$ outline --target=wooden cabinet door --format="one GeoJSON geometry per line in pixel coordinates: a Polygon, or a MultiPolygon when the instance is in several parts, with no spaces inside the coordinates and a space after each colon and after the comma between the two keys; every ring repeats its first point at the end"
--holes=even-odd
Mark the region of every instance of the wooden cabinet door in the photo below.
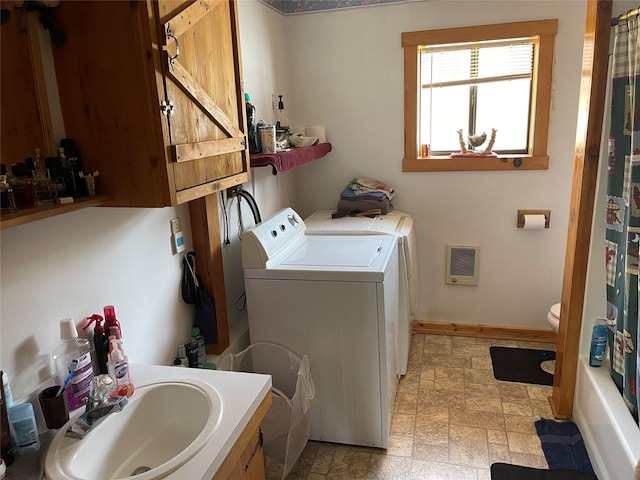
{"type": "Polygon", "coordinates": [[[159,96],[167,107],[164,127],[170,150],[168,156],[175,186],[177,203],[183,203],[248,179],[248,152],[245,132],[246,126],[239,40],[236,2],[231,0],[212,0],[199,2],[169,1],[153,2],[158,20],[163,53],[162,57],[164,81],[159,84],[159,96]]]}
{"type": "Polygon", "coordinates": [[[99,192],[113,195],[112,206],[155,207],[181,204],[248,180],[248,150],[243,144],[246,130],[236,0],[162,1],[149,0],[145,2],[103,1],[63,1],[54,11],[58,23],[67,36],[65,45],[53,51],[66,132],[78,145],[86,171],[99,170],[98,184],[99,192]]]}

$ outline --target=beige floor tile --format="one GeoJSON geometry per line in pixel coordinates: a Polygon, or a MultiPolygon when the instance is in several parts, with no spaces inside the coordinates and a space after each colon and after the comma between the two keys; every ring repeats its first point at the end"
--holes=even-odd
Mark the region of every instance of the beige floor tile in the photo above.
{"type": "Polygon", "coordinates": [[[451,425],[449,431],[449,462],[451,463],[483,468],[490,468],[486,429],[457,425],[451,425]]]}
{"type": "Polygon", "coordinates": [[[477,369],[490,370],[493,374],[493,368],[491,359],[486,357],[482,358],[476,357],[472,357],[472,367],[473,369],[477,369]]]}
{"type": "Polygon", "coordinates": [[[432,365],[430,366],[426,366],[423,364],[419,374],[420,382],[429,381],[433,382],[435,379],[435,371],[436,367],[432,365]]]}
{"type": "Polygon", "coordinates": [[[416,416],[414,436],[414,442],[417,443],[435,445],[448,445],[449,439],[449,411],[445,408],[426,408],[423,410],[419,410],[416,416]]]}
{"type": "Polygon", "coordinates": [[[504,415],[510,415],[529,416],[533,417],[533,411],[529,403],[511,403],[503,401],[502,403],[503,411],[504,415]]]}
{"type": "Polygon", "coordinates": [[[456,346],[475,345],[477,341],[478,340],[474,337],[455,336],[451,337],[451,343],[456,346]]]}
{"type": "Polygon", "coordinates": [[[464,357],[455,355],[443,356],[445,355],[427,354],[423,354],[423,366],[442,366],[464,368],[471,368],[471,357],[464,357]]]}
{"type": "Polygon", "coordinates": [[[448,335],[440,335],[424,334],[424,342],[425,344],[430,343],[446,343],[451,344],[452,342],[452,337],[448,335]]]}
{"type": "Polygon", "coordinates": [[[556,351],[556,344],[549,343],[543,342],[529,342],[519,341],[517,346],[521,348],[530,349],[547,350],[556,351]]]}
{"type": "MultiPolygon", "coordinates": [[[[307,478],[306,476],[306,480],[324,480],[327,478],[326,475],[317,474],[315,473],[311,473],[307,478]]],[[[287,480],[289,480],[291,476],[287,476],[287,480]]]]}
{"type": "Polygon", "coordinates": [[[363,452],[342,448],[337,448],[328,473],[326,478],[331,480],[358,479],[364,479],[369,471],[371,457],[370,453],[363,452]]]}
{"type": "Polygon", "coordinates": [[[526,385],[527,391],[528,391],[528,395],[531,400],[548,400],[548,397],[552,395],[553,387],[549,386],[531,385],[526,385]]]}
{"type": "Polygon", "coordinates": [[[543,469],[548,469],[548,465],[544,456],[536,455],[524,454],[511,451],[510,453],[511,459],[511,464],[543,469]]]}
{"type": "Polygon", "coordinates": [[[473,357],[484,358],[490,358],[490,353],[486,345],[468,344],[453,344],[452,347],[453,348],[452,353],[455,356],[473,357]]]}
{"type": "Polygon", "coordinates": [[[477,392],[470,390],[465,392],[465,406],[467,410],[474,410],[484,412],[502,413],[502,404],[498,394],[493,395],[489,395],[483,392],[477,392]]]}
{"type": "Polygon", "coordinates": [[[415,443],[413,445],[412,459],[425,460],[439,462],[449,462],[449,449],[448,445],[435,445],[415,443]]]}
{"type": "Polygon", "coordinates": [[[511,453],[521,453],[531,455],[543,455],[539,437],[535,434],[515,432],[509,432],[508,430],[507,434],[509,449],[511,453]]]}
{"type": "Polygon", "coordinates": [[[477,469],[477,479],[480,480],[491,480],[491,474],[489,469],[477,469]]]}
{"type": "Polygon", "coordinates": [[[450,391],[446,390],[438,391],[434,389],[429,389],[421,392],[418,401],[418,412],[425,408],[438,407],[465,408],[465,395],[464,391],[450,391]]]}
{"type": "Polygon", "coordinates": [[[372,454],[370,460],[369,469],[366,475],[366,479],[389,480],[410,480],[411,460],[412,459],[403,457],[388,455],[376,454],[372,454]]]}
{"type": "Polygon", "coordinates": [[[411,470],[411,478],[415,480],[477,480],[476,469],[472,467],[420,460],[413,460],[411,470]]]}
{"type": "Polygon", "coordinates": [[[411,457],[413,452],[413,436],[390,435],[389,446],[386,452],[389,455],[408,457],[411,457]]]}
{"type": "Polygon", "coordinates": [[[542,418],[553,418],[553,414],[548,399],[542,400],[531,400],[530,402],[532,409],[532,415],[541,417],[542,418]]]}
{"type": "Polygon", "coordinates": [[[496,385],[496,393],[497,391],[497,386],[498,382],[495,378],[492,370],[485,369],[465,368],[464,378],[466,383],[492,385],[496,385]]]}
{"type": "Polygon", "coordinates": [[[502,445],[493,443],[489,443],[489,460],[490,464],[497,463],[497,462],[504,463],[510,463],[511,459],[509,449],[507,445],[502,445]]]}
{"type": "Polygon", "coordinates": [[[451,355],[452,351],[452,346],[448,343],[426,343],[424,346],[423,354],[451,355]]]}
{"type": "Polygon", "coordinates": [[[499,398],[499,392],[497,384],[491,384],[473,383],[465,380],[465,394],[472,393],[479,395],[483,395],[490,396],[495,398],[499,398]]]}
{"type": "Polygon", "coordinates": [[[324,474],[326,475],[328,472],[336,449],[332,447],[325,448],[319,449],[313,461],[310,471],[311,473],[324,474]]]}
{"type": "MultiPolygon", "coordinates": [[[[485,412],[481,413],[475,410],[471,410],[452,408],[450,410],[450,423],[453,425],[462,425],[474,427],[478,427],[488,429],[504,431],[505,427],[503,415],[501,413],[485,412]]],[[[506,438],[504,443],[506,444],[506,438]]]]}
{"type": "Polygon", "coordinates": [[[533,434],[538,435],[535,428],[533,416],[522,416],[510,415],[504,414],[506,432],[516,432],[533,434]]]}
{"type": "Polygon", "coordinates": [[[501,339],[492,339],[491,344],[493,346],[514,347],[518,347],[518,343],[517,341],[501,339]]]}
{"type": "Polygon", "coordinates": [[[506,431],[502,430],[487,429],[487,434],[488,442],[490,443],[504,445],[508,445],[508,439],[507,441],[506,431]]]}
{"type": "Polygon", "coordinates": [[[529,396],[528,391],[526,386],[520,383],[509,382],[499,381],[498,386],[500,396],[503,402],[516,403],[522,403],[529,404],[529,396]]]}
{"type": "Polygon", "coordinates": [[[390,433],[394,435],[408,436],[412,436],[414,434],[414,430],[416,423],[416,414],[404,413],[398,413],[392,416],[390,433]]]}

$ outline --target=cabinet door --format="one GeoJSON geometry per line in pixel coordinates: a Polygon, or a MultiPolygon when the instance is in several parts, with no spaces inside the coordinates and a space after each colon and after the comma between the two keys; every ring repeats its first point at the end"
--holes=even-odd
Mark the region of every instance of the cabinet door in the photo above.
{"type": "Polygon", "coordinates": [[[265,476],[262,433],[257,430],[251,436],[249,441],[236,464],[226,480],[264,480],[265,476]]]}
{"type": "Polygon", "coordinates": [[[165,89],[158,94],[167,104],[165,132],[169,139],[171,166],[178,204],[241,182],[235,175],[245,173],[241,181],[248,180],[248,153],[245,134],[246,128],[238,31],[236,1],[222,0],[197,2],[165,1],[154,3],[162,38],[164,81],[158,86],[165,89]]]}

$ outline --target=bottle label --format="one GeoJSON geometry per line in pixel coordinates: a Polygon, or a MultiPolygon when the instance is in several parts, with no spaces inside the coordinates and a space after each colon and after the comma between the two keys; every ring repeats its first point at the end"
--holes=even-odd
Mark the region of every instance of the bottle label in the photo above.
{"type": "Polygon", "coordinates": [[[33,418],[29,418],[12,423],[15,434],[15,440],[17,447],[22,448],[36,444],[38,441],[38,435],[33,418]]]}
{"type": "Polygon", "coordinates": [[[68,407],[70,411],[83,406],[84,404],[84,399],[88,397],[90,388],[90,383],[93,377],[93,372],[90,354],[89,352],[78,358],[78,365],[74,374],[66,390],[67,393],[68,407]]]}
{"type": "Polygon", "coordinates": [[[118,385],[122,383],[120,380],[124,379],[126,380],[128,372],[128,365],[126,362],[115,366],[114,370],[118,385]]]}

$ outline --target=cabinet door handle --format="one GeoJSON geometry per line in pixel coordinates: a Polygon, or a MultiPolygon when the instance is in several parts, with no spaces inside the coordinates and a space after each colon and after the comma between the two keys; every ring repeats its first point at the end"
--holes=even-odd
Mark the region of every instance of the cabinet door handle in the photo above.
{"type": "Polygon", "coordinates": [[[173,31],[171,28],[169,23],[167,23],[165,35],[168,39],[172,39],[175,43],[175,55],[172,56],[168,54],[168,49],[167,45],[163,46],[163,50],[167,53],[169,59],[169,63],[173,69],[175,66],[175,62],[179,55],[180,54],[179,49],[179,43],[177,38],[173,35],[173,31]]]}

